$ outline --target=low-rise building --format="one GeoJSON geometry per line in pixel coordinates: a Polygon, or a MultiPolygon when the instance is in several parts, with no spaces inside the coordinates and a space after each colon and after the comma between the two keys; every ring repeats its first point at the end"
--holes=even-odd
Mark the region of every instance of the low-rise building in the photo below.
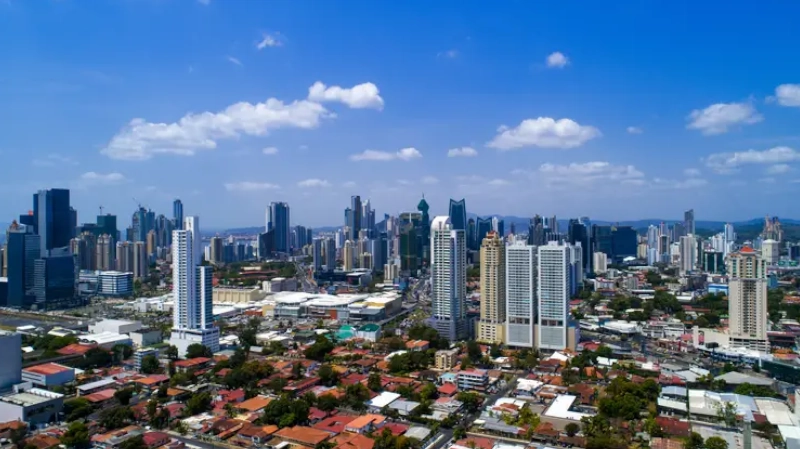
{"type": "Polygon", "coordinates": [[[105,319],[89,325],[89,332],[93,334],[109,333],[120,334],[128,334],[131,332],[141,329],[143,326],[141,322],[136,321],[109,319],[105,319]]]}
{"type": "Polygon", "coordinates": [[[436,351],[435,356],[435,365],[436,369],[443,370],[449,370],[454,368],[458,362],[458,349],[450,349],[448,350],[440,350],[436,351]]]}
{"type": "Polygon", "coordinates": [[[56,421],[62,409],[64,395],[46,390],[37,388],[30,388],[26,389],[19,389],[12,393],[0,397],[0,422],[19,421],[23,421],[32,425],[44,424],[56,421]]]}
{"type": "Polygon", "coordinates": [[[484,391],[487,389],[489,382],[488,372],[485,370],[474,369],[470,370],[460,371],[456,373],[457,379],[457,384],[460,390],[465,391],[471,390],[480,391],[484,391]]]}
{"type": "Polygon", "coordinates": [[[266,296],[266,292],[260,289],[253,287],[240,288],[230,287],[217,287],[213,289],[213,303],[218,304],[247,304],[263,300],[266,296]]]}
{"type": "Polygon", "coordinates": [[[43,363],[45,364],[36,365],[22,369],[22,382],[31,382],[34,386],[50,387],[63,385],[75,381],[75,371],[73,368],[54,363],[43,363]]]}
{"type": "Polygon", "coordinates": [[[98,295],[117,297],[125,297],[133,295],[133,273],[129,272],[111,271],[102,271],[97,275],[98,283],[98,295]]]}
{"type": "Polygon", "coordinates": [[[141,348],[157,344],[163,342],[163,335],[160,329],[152,328],[143,328],[129,333],[129,336],[135,348],[141,348]]]}

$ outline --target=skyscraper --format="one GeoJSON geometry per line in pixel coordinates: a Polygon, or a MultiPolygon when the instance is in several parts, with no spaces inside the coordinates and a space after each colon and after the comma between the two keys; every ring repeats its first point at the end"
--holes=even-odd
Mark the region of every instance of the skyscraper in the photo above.
{"type": "Polygon", "coordinates": [[[320,272],[324,263],[322,254],[323,246],[323,238],[317,238],[313,240],[312,247],[312,253],[314,272],[320,272]]]}
{"type": "Polygon", "coordinates": [[[7,232],[7,243],[5,251],[5,256],[7,261],[8,293],[8,306],[15,308],[28,308],[33,301],[30,292],[34,285],[34,270],[35,262],[40,256],[40,247],[41,241],[40,236],[34,234],[32,226],[19,225],[14,221],[7,232]]]}
{"type": "Polygon", "coordinates": [[[72,226],[72,216],[70,205],[70,191],[66,189],[51,189],[49,190],[41,190],[34,195],[34,219],[34,233],[40,236],[41,241],[40,248],[40,254],[45,257],[50,249],[69,247],[69,243],[73,233],[72,226]]]}
{"type": "Polygon", "coordinates": [[[266,232],[274,230],[275,247],[275,251],[285,253],[289,253],[291,249],[290,244],[291,240],[290,217],[290,209],[288,203],[282,202],[272,202],[267,212],[267,221],[266,232]]]}
{"type": "MultiPolygon", "coordinates": [[[[466,210],[465,199],[458,201],[450,199],[449,210],[449,214],[452,230],[467,230],[467,214],[466,210]]],[[[484,237],[478,236],[479,242],[484,237]]]]}
{"type": "Polygon", "coordinates": [[[537,247],[520,242],[516,242],[505,248],[506,254],[506,323],[506,342],[509,346],[533,348],[534,344],[534,324],[536,315],[537,299],[537,247]]]}
{"type": "Polygon", "coordinates": [[[695,235],[696,233],[695,225],[694,210],[690,209],[684,212],[684,231],[688,234],[695,235]]]}
{"type": "Polygon", "coordinates": [[[578,339],[576,335],[577,329],[569,324],[569,305],[570,295],[573,284],[571,265],[571,256],[575,253],[570,245],[556,242],[548,242],[548,244],[538,247],[537,261],[538,265],[538,274],[537,290],[538,296],[538,316],[537,339],[539,348],[555,350],[574,349],[578,339]]]}
{"type": "Polygon", "coordinates": [[[360,196],[356,195],[351,197],[350,211],[347,224],[346,224],[349,228],[350,233],[348,237],[351,241],[357,241],[362,227],[363,207],[360,196]]]}
{"type": "Polygon", "coordinates": [[[115,269],[115,258],[114,253],[115,245],[114,238],[107,234],[102,234],[97,238],[96,249],[96,256],[95,258],[97,270],[106,271],[115,269]]]}
{"type": "Polygon", "coordinates": [[[769,342],[767,337],[768,323],[767,296],[767,264],[760,254],[749,246],[745,246],[740,251],[729,254],[726,263],[726,270],[729,276],[728,286],[729,290],[729,331],[732,347],[744,347],[764,351],[769,351],[769,342]]]}
{"type": "Polygon", "coordinates": [[[528,233],[528,244],[534,246],[542,246],[545,242],[545,234],[543,218],[537,214],[530,221],[528,233]]]}
{"type": "Polygon", "coordinates": [[[352,271],[354,268],[356,260],[356,245],[350,240],[346,240],[344,244],[342,253],[343,265],[343,270],[346,272],[352,271]]]}
{"type": "Polygon", "coordinates": [[[174,225],[175,229],[183,229],[184,219],[183,205],[181,199],[175,199],[173,202],[173,217],[174,225]]]}
{"type": "Polygon", "coordinates": [[[50,310],[75,305],[77,278],[77,273],[74,256],[70,254],[68,248],[64,248],[57,250],[53,249],[49,255],[34,260],[34,280],[32,290],[33,302],[32,306],[38,310],[50,310]]]}
{"type": "Polygon", "coordinates": [[[487,217],[483,218],[478,217],[476,225],[476,236],[478,248],[482,244],[483,240],[492,230],[492,221],[491,217],[487,217]]]}
{"type": "Polygon", "coordinates": [[[174,304],[173,327],[170,343],[178,348],[179,354],[184,355],[191,344],[200,343],[215,352],[219,350],[219,329],[214,326],[213,319],[212,293],[213,289],[212,277],[213,273],[211,266],[199,266],[199,260],[200,244],[199,217],[186,217],[183,230],[173,230],[172,260],[173,264],[173,290],[174,304]]]}
{"type": "Polygon", "coordinates": [[[466,324],[466,233],[464,229],[453,229],[449,216],[438,216],[433,221],[431,227],[431,278],[432,310],[432,324],[439,334],[450,341],[455,341],[465,338],[467,333],[466,324]]]}
{"type": "Polygon", "coordinates": [[[375,211],[371,207],[370,201],[368,199],[362,202],[362,210],[361,229],[366,230],[368,235],[371,239],[374,235],[376,222],[375,221],[375,211]]]}
{"type": "Polygon", "coordinates": [[[141,279],[147,276],[149,268],[149,261],[147,249],[145,242],[135,242],[132,249],[133,257],[133,274],[135,279],[141,279]]]}
{"type": "Polygon", "coordinates": [[[325,267],[327,271],[334,271],[336,264],[336,247],[335,242],[333,238],[325,238],[325,267]]]}
{"type": "MultiPolygon", "coordinates": [[[[417,205],[417,209],[421,214],[421,222],[420,229],[422,246],[421,250],[423,262],[427,262],[430,254],[430,227],[429,206],[423,195],[423,197],[417,205]]],[[[383,266],[388,258],[388,252],[386,258],[381,265],[376,264],[376,266],[383,266]]]]}
{"type": "Polygon", "coordinates": [[[698,257],[697,248],[697,241],[693,234],[681,236],[679,241],[680,245],[680,272],[682,275],[695,270],[698,257]]]}
{"type": "Polygon", "coordinates": [[[505,244],[497,232],[492,231],[483,239],[480,251],[480,281],[481,289],[480,318],[476,326],[476,339],[481,342],[492,343],[504,343],[505,337],[506,306],[505,302],[506,290],[506,271],[505,244]]]}
{"type": "Polygon", "coordinates": [[[210,257],[209,262],[213,264],[221,264],[223,261],[223,242],[219,235],[211,238],[209,243],[210,257]]]}

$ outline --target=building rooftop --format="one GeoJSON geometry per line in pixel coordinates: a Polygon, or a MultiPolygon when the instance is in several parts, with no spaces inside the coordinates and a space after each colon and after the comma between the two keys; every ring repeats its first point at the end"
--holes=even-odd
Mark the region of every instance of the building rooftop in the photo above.
{"type": "Polygon", "coordinates": [[[21,371],[37,374],[44,375],[53,375],[65,372],[73,371],[73,368],[68,367],[54,363],[44,363],[46,364],[37,365],[25,368],[21,371]]]}
{"type": "Polygon", "coordinates": [[[20,406],[27,407],[47,402],[56,399],[63,398],[64,395],[46,390],[37,388],[33,388],[23,392],[0,396],[0,402],[4,402],[14,404],[20,406]]]}

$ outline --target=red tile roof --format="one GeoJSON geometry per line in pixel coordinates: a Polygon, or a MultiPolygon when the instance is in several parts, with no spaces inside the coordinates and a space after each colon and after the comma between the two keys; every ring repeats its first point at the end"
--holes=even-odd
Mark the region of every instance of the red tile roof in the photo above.
{"type": "Polygon", "coordinates": [[[71,368],[53,363],[44,363],[46,364],[37,365],[25,368],[21,371],[44,375],[52,375],[57,374],[68,371],[72,371],[72,368],[71,368]]]}
{"type": "Polygon", "coordinates": [[[177,367],[188,368],[198,366],[210,362],[211,360],[210,358],[202,357],[190,359],[185,360],[181,360],[174,363],[174,366],[177,367]]]}
{"type": "Polygon", "coordinates": [[[333,434],[337,434],[343,432],[347,424],[353,421],[357,418],[356,416],[339,414],[324,419],[316,424],[315,423],[312,427],[319,430],[323,430],[333,434]]]}

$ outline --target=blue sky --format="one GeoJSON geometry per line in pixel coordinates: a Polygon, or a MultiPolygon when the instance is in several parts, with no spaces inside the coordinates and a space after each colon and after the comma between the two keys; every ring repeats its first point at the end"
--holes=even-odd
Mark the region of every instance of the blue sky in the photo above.
{"type": "Polygon", "coordinates": [[[70,187],[82,221],[90,220],[100,204],[127,223],[137,200],[159,212],[170,212],[172,198],[181,197],[187,213],[200,215],[206,227],[261,225],[269,201],[289,201],[294,223],[315,226],[340,224],[351,194],[369,198],[380,214],[412,209],[424,191],[434,213],[446,212],[447,199],[466,197],[468,210],[477,214],[587,216],[598,219],[674,218],[693,206],[698,219],[737,220],[768,214],[798,218],[795,208],[800,182],[800,58],[795,57],[800,37],[795,21],[800,14],[800,4],[735,2],[723,8],[691,2],[497,2],[439,2],[179,0],[0,0],[0,158],[0,206],[6,221],[30,208],[31,194],[37,188],[70,187]]]}

